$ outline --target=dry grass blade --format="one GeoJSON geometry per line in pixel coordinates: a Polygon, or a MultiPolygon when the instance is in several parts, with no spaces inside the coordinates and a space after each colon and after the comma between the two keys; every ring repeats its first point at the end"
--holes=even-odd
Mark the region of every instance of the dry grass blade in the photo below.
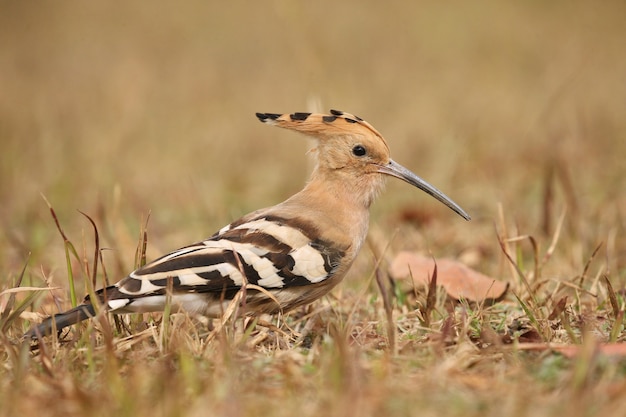
{"type": "MultiPolygon", "coordinates": [[[[509,235],[506,221],[504,215],[504,209],[501,203],[498,203],[497,208],[498,221],[502,235],[498,234],[498,228],[497,223],[494,222],[494,228],[498,237],[499,242],[501,249],[509,259],[508,253],[509,253],[508,241],[503,238],[509,235]]],[[[507,264],[511,271],[512,278],[514,278],[518,273],[514,264],[510,263],[510,258],[507,264]]]]}
{"type": "Polygon", "coordinates": [[[376,261],[375,274],[376,282],[382,297],[384,310],[385,310],[387,334],[390,352],[396,352],[396,340],[395,323],[393,319],[393,315],[392,296],[386,285],[390,280],[385,279],[378,263],[376,261]]]}
{"type": "Polygon", "coordinates": [[[535,238],[531,235],[528,235],[527,237],[531,244],[533,250],[534,272],[533,278],[536,282],[537,281],[541,278],[540,272],[539,251],[539,248],[535,238]]]}
{"type": "Polygon", "coordinates": [[[16,281],[16,288],[5,290],[0,293],[0,296],[7,294],[9,294],[8,299],[0,311],[0,329],[3,334],[7,332],[9,327],[20,315],[24,311],[34,302],[39,293],[38,288],[32,292],[14,308],[16,300],[16,294],[27,289],[23,288],[20,288],[28,263],[28,259],[16,281]]]}
{"type": "Polygon", "coordinates": [[[207,342],[210,341],[217,336],[224,337],[224,333],[226,326],[230,320],[236,320],[238,312],[245,296],[245,293],[242,291],[238,291],[228,305],[222,314],[217,326],[213,330],[207,339],[207,342]]]}
{"type": "Polygon", "coordinates": [[[500,247],[506,258],[513,267],[517,274],[527,291],[529,296],[532,300],[534,305],[536,306],[537,302],[535,294],[527,278],[519,266],[515,261],[509,254],[507,250],[507,247],[502,237],[498,234],[497,234],[500,247]]]}
{"type": "Polygon", "coordinates": [[[270,292],[266,289],[257,285],[248,283],[246,288],[263,293],[266,296],[272,300],[278,305],[280,305],[279,300],[270,292]]]}
{"type": "Polygon", "coordinates": [[[609,336],[609,342],[613,343],[617,342],[621,335],[624,325],[624,310],[620,310],[616,316],[611,329],[609,336]]]}
{"type": "Polygon", "coordinates": [[[92,287],[95,288],[97,287],[97,278],[98,264],[100,257],[100,240],[97,226],[91,217],[85,213],[79,210],[79,213],[83,215],[91,224],[93,228],[94,232],[94,248],[93,269],[91,275],[92,283],[92,287]]]}
{"type": "Polygon", "coordinates": [[[139,241],[136,248],[135,257],[135,268],[140,268],[146,264],[146,256],[148,241],[148,224],[150,217],[151,212],[148,212],[145,222],[141,223],[142,227],[140,231],[139,241]]]}
{"type": "Polygon", "coordinates": [[[554,203],[554,185],[555,169],[552,160],[547,166],[545,173],[544,182],[542,213],[542,230],[545,235],[550,235],[552,228],[552,210],[554,203]]]}
{"type": "Polygon", "coordinates": [[[610,281],[607,275],[603,274],[603,279],[606,285],[609,299],[613,314],[613,317],[617,318],[617,317],[620,312],[620,307],[617,298],[616,294],[610,281]]]}
{"type": "Polygon", "coordinates": [[[589,258],[588,259],[584,266],[583,271],[579,279],[579,281],[578,286],[582,287],[588,271],[593,260],[602,246],[603,246],[603,242],[600,242],[596,247],[589,258]]]}
{"type": "Polygon", "coordinates": [[[554,252],[560,237],[566,213],[566,209],[563,209],[559,217],[556,228],[549,246],[542,260],[541,264],[542,268],[548,261],[551,257],[554,252]]]}
{"type": "MultiPolygon", "coordinates": [[[[241,256],[233,247],[232,252],[237,263],[238,268],[242,278],[242,284],[238,292],[241,293],[241,303],[237,304],[237,309],[234,313],[234,317],[235,319],[241,315],[240,313],[243,312],[245,314],[248,295],[248,287],[249,283],[244,269],[242,261],[241,256]]],[[[234,328],[236,320],[233,320],[232,323],[234,331],[234,328]]]]}
{"type": "Polygon", "coordinates": [[[68,273],[68,280],[70,292],[70,298],[72,307],[76,307],[77,303],[77,298],[73,270],[70,257],[70,251],[76,260],[80,262],[80,258],[74,246],[65,234],[61,226],[55,211],[50,203],[42,193],[41,195],[46,203],[52,216],[58,231],[61,235],[64,243],[65,254],[66,258],[66,265],[68,273]]]}
{"type": "Polygon", "coordinates": [[[428,285],[426,297],[426,302],[421,312],[423,321],[422,325],[425,327],[430,327],[431,321],[431,315],[435,308],[437,297],[437,263],[433,258],[434,263],[433,272],[428,282],[428,285]]]}
{"type": "MultiPolygon", "coordinates": [[[[0,292],[0,297],[4,295],[24,292],[41,291],[45,291],[56,290],[61,287],[16,287],[14,288],[7,289],[0,292]]],[[[8,303],[2,306],[1,310],[4,310],[11,307],[8,304],[8,303]]]]}

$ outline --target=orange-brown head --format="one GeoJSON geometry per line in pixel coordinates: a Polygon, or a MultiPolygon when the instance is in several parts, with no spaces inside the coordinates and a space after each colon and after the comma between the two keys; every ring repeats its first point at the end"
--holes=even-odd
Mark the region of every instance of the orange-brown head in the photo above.
{"type": "Polygon", "coordinates": [[[341,111],[331,110],[330,114],[300,113],[285,114],[263,113],[256,114],[260,121],[280,127],[301,132],[317,140],[317,164],[310,181],[331,184],[341,183],[346,194],[356,195],[363,205],[369,206],[384,185],[384,175],[394,176],[426,192],[453,210],[467,220],[471,217],[459,206],[437,189],[391,159],[388,146],[382,135],[372,126],[361,118],[341,111]]]}

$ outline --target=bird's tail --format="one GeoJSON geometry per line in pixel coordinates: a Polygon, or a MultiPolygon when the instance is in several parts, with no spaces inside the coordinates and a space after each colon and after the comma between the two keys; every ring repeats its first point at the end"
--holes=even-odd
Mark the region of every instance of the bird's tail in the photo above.
{"type": "Polygon", "coordinates": [[[64,328],[94,316],[95,312],[94,307],[88,300],[86,303],[81,304],[76,307],[65,312],[47,318],[40,324],[32,327],[24,336],[26,338],[34,339],[52,334],[54,330],[58,331],[64,328]]]}

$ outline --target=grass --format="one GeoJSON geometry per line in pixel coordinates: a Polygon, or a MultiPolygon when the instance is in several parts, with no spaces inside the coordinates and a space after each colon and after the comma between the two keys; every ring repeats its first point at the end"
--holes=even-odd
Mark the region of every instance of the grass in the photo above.
{"type": "Polygon", "coordinates": [[[623,353],[603,353],[603,344],[624,342],[626,259],[626,163],[626,100],[623,4],[615,2],[454,3],[383,2],[228,4],[193,2],[175,6],[134,4],[4,4],[0,19],[0,202],[0,416],[27,415],[286,415],[554,416],[625,415],[626,363],[623,353]],[[51,339],[36,350],[18,340],[33,320],[72,306],[72,286],[78,299],[106,281],[114,283],[138,265],[185,244],[202,239],[244,212],[277,203],[299,189],[307,177],[306,140],[258,124],[253,113],[322,110],[333,107],[356,113],[375,125],[387,138],[394,158],[446,192],[472,214],[473,222],[465,223],[434,202],[394,180],[373,208],[369,240],[344,283],[323,300],[283,317],[261,317],[254,321],[202,319],[179,314],[129,316],[120,321],[104,316],[72,329],[60,339],[51,339]],[[385,272],[389,261],[399,250],[419,250],[437,258],[452,257],[511,285],[507,298],[492,305],[450,302],[441,289],[392,287],[385,272]],[[54,210],[59,229],[42,195],[54,210]]]}

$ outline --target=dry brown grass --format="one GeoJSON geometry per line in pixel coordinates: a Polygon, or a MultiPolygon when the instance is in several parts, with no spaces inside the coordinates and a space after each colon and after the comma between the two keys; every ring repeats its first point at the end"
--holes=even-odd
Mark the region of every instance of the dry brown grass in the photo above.
{"type": "MultiPolygon", "coordinates": [[[[324,2],[218,3],[200,1],[183,4],[83,4],[4,2],[0,16],[0,292],[15,287],[25,265],[21,286],[60,286],[34,301],[23,291],[7,309],[8,294],[1,295],[0,380],[0,415],[144,415],[167,416],[222,415],[437,415],[489,416],[626,415],[626,362],[622,355],[608,356],[596,352],[597,343],[624,341],[623,319],[626,272],[626,68],[624,2],[411,2],[324,2]],[[149,214],[147,259],[206,236],[241,213],[280,201],[300,188],[306,177],[306,140],[258,124],[253,113],[322,110],[332,107],[354,112],[372,123],[388,138],[394,158],[445,191],[471,213],[475,220],[467,224],[430,200],[394,181],[373,209],[370,240],[345,282],[329,297],[284,318],[262,318],[262,323],[208,322],[174,314],[164,325],[159,316],[130,316],[127,331],[105,321],[84,325],[35,352],[17,342],[32,314],[52,313],[70,305],[65,249],[40,192],[50,201],[79,258],[70,257],[79,297],[87,290],[86,264],[93,267],[93,228],[77,209],[93,217],[99,231],[106,275],[113,283],[134,267],[138,236],[149,214]],[[487,274],[512,283],[509,297],[493,306],[449,305],[441,291],[429,308],[423,288],[414,299],[395,292],[390,324],[375,278],[374,252],[388,259],[402,249],[428,251],[435,257],[454,256],[487,274]],[[528,343],[548,342],[582,346],[574,359],[550,350],[525,350],[528,343]],[[26,315],[8,316],[23,305],[26,315]],[[514,262],[506,260],[501,243],[514,262]]],[[[100,286],[105,275],[101,264],[97,278],[100,286]]]]}

